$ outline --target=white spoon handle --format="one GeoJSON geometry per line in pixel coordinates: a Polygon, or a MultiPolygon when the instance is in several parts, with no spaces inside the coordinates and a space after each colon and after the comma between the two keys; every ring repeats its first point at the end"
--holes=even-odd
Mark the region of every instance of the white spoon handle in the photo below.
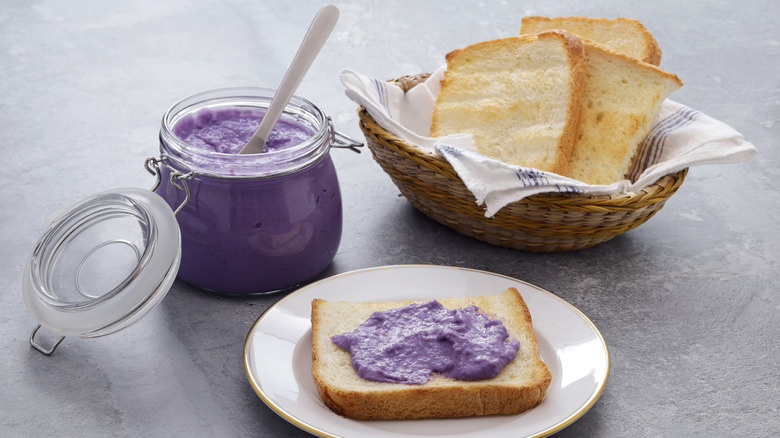
{"type": "Polygon", "coordinates": [[[254,154],[263,152],[268,136],[311,65],[335,26],[340,13],[335,5],[325,5],[317,14],[313,20],[301,44],[272,101],[258,128],[248,142],[238,154],[254,154]]]}

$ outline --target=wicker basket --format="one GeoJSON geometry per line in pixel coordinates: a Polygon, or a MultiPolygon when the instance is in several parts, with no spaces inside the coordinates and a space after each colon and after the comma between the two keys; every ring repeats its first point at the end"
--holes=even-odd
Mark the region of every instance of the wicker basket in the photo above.
{"type": "MultiPolygon", "coordinates": [[[[361,127],[373,156],[411,204],[431,218],[462,234],[496,245],[537,252],[554,252],[587,248],[606,241],[617,235],[641,225],[662,208],[665,202],[681,185],[687,173],[687,169],[663,177],[655,183],[636,193],[596,196],[556,193],[534,195],[505,206],[491,218],[484,217],[484,208],[476,204],[476,199],[444,158],[425,153],[406,143],[377,124],[362,106],[358,111],[361,127]]],[[[427,74],[400,78],[393,81],[406,91],[427,78],[427,74]]]]}

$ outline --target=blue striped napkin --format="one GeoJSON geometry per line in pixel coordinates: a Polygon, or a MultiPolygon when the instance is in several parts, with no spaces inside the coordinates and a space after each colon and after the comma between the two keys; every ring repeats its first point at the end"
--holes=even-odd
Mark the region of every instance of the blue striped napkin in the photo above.
{"type": "Polygon", "coordinates": [[[635,159],[628,178],[609,185],[591,185],[556,174],[504,163],[484,156],[476,151],[471,135],[460,134],[436,138],[430,137],[431,115],[445,67],[443,66],[422,83],[405,93],[396,85],[347,70],[342,71],[341,79],[349,98],[366,108],[377,123],[410,144],[428,153],[441,155],[450,163],[477,200],[478,205],[484,205],[486,217],[491,217],[507,204],[538,193],[557,192],[584,193],[598,195],[636,192],[653,183],[663,176],[695,165],[719,163],[732,163],[751,159],[757,151],[754,145],[744,140],[743,136],[731,127],[704,114],[674,101],[666,100],[649,133],[640,146],[640,155],[635,159]]]}

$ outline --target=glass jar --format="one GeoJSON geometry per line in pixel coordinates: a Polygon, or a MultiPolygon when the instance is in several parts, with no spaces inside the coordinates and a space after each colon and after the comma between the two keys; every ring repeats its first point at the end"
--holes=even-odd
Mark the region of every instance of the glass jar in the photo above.
{"type": "Polygon", "coordinates": [[[303,128],[311,133],[310,137],[295,147],[245,155],[219,152],[191,146],[175,134],[175,126],[185,118],[205,109],[235,108],[266,111],[274,94],[274,90],[259,88],[230,88],[203,92],[178,101],[164,114],[160,135],[160,184],[155,191],[175,209],[189,197],[176,216],[181,232],[182,253],[178,276],[181,280],[208,290],[234,294],[269,293],[294,287],[320,274],[332,262],[340,242],[342,231],[342,201],[336,173],[329,152],[337,136],[329,118],[311,102],[297,96],[292,97],[280,120],[303,128]],[[186,192],[170,175],[177,172],[185,176],[186,192]]]}

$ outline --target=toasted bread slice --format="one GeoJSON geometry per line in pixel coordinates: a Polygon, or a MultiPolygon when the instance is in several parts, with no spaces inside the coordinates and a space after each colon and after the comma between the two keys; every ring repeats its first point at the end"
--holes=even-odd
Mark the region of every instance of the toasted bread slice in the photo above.
{"type": "Polygon", "coordinates": [[[623,17],[612,19],[575,16],[567,17],[555,17],[527,16],[522,18],[520,32],[522,34],[533,34],[554,29],[561,29],[575,34],[583,38],[621,52],[650,64],[659,65],[662,53],[657,41],[645,26],[637,20],[623,17]]]}
{"type": "Polygon", "coordinates": [[[495,378],[475,381],[461,381],[435,374],[426,384],[414,385],[369,381],[360,377],[352,366],[350,353],[335,345],[330,338],[334,335],[354,330],[374,312],[404,306],[413,301],[383,302],[330,302],[320,299],[312,300],[313,365],[312,372],[319,393],[326,406],[338,414],[357,419],[439,418],[497,414],[516,414],[541,404],[551,381],[551,374],[539,355],[536,337],[528,309],[517,289],[511,288],[499,294],[483,296],[438,299],[446,307],[452,309],[475,305],[484,313],[500,319],[506,327],[511,338],[519,340],[520,346],[516,357],[495,378]]]}
{"type": "Polygon", "coordinates": [[[584,49],[578,37],[561,31],[551,31],[538,34],[517,36],[481,42],[451,52],[446,56],[447,67],[432,115],[431,135],[435,137],[458,133],[472,133],[477,151],[487,156],[506,163],[530,167],[561,174],[565,174],[574,143],[580,108],[580,98],[584,75],[584,49]]]}
{"type": "Polygon", "coordinates": [[[624,54],[585,40],[587,67],[576,143],[566,176],[591,184],[609,184],[626,178],[640,142],[646,136],[666,97],[683,85],[677,76],[652,65],[637,60],[624,54]]]}

